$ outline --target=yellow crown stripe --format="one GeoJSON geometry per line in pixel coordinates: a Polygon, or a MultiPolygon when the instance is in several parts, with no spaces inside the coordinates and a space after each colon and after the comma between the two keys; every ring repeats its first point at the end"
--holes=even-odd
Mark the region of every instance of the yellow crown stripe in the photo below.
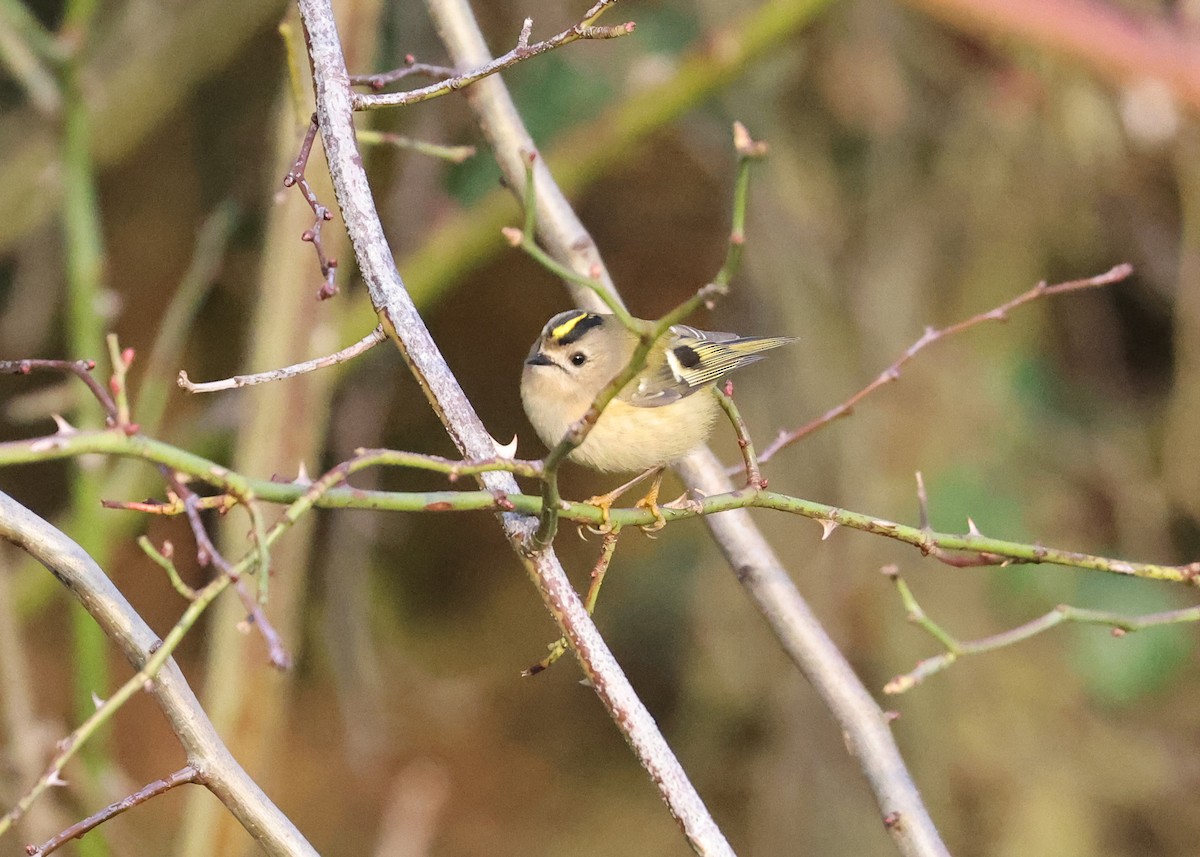
{"type": "Polygon", "coordinates": [[[585,311],[580,312],[553,328],[551,332],[551,337],[556,340],[564,339],[575,327],[578,323],[588,317],[589,313],[585,311]]]}

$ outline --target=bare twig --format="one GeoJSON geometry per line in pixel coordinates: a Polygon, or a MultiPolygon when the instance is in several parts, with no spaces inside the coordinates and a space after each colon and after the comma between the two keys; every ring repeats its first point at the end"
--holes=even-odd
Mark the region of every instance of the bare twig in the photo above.
{"type": "MultiPolygon", "coordinates": [[[[591,572],[589,586],[584,604],[589,616],[594,614],[596,603],[619,538],[620,527],[613,527],[604,534],[601,551],[591,572]]],[[[522,671],[522,677],[530,677],[547,669],[569,650],[569,642],[566,637],[561,637],[556,641],[548,646],[549,652],[546,657],[522,671]]]]}
{"type": "Polygon", "coordinates": [[[143,535],[138,538],[137,543],[146,555],[165,571],[174,589],[188,601],[194,601],[197,596],[196,590],[186,584],[180,576],[172,558],[173,554],[173,546],[171,542],[165,542],[161,551],[154,547],[147,536],[143,535]]]}
{"type": "Polygon", "coordinates": [[[46,857],[71,840],[80,838],[93,829],[108,820],[130,809],[180,785],[201,781],[201,776],[194,765],[190,764],[165,777],[150,783],[133,793],[58,833],[39,846],[28,845],[25,850],[29,857],[46,857]]]}
{"type": "Polygon", "coordinates": [[[285,187],[297,187],[312,210],[315,217],[313,226],[303,232],[300,239],[312,244],[317,255],[324,282],[317,294],[318,300],[325,300],[337,294],[336,276],[337,260],[326,256],[321,237],[321,230],[324,223],[333,219],[332,211],[320,203],[305,174],[312,147],[318,133],[317,122],[317,114],[314,113],[302,142],[297,158],[283,181],[285,187]]]}
{"type": "Polygon", "coordinates": [[[1132,632],[1166,625],[1200,622],[1200,606],[1196,606],[1142,615],[1132,615],[1080,608],[1064,604],[1033,620],[1000,633],[971,641],[959,641],[930,618],[921,607],[894,564],[881,569],[896,585],[910,621],[919,626],[941,643],[947,650],[941,654],[920,661],[912,671],[894,677],[882,688],[886,694],[899,694],[911,689],[929,677],[946,669],[963,656],[992,651],[1021,642],[1064,623],[1100,625],[1111,627],[1113,635],[1119,637],[1132,632]]]}
{"type": "Polygon", "coordinates": [[[899,379],[903,367],[927,346],[988,321],[1007,321],[1009,312],[1039,298],[1111,284],[1125,279],[1133,273],[1132,265],[1122,263],[1102,274],[1087,278],[1051,285],[1041,282],[1029,290],[997,307],[941,329],[930,327],[892,364],[866,386],[837,406],[793,431],[781,433],[761,454],[760,463],[767,463],[776,453],[839,418],[849,415],[857,404],[880,388],[899,379]]]}
{"type": "Polygon", "coordinates": [[[748,487],[752,489],[765,489],[769,483],[762,477],[759,464],[748,428],[733,400],[734,385],[732,381],[727,380],[723,390],[717,391],[717,398],[734,428],[739,446],[742,453],[748,487]]]}
{"type": "Polygon", "coordinates": [[[410,54],[405,57],[405,65],[389,71],[367,75],[350,75],[350,86],[367,86],[376,91],[380,90],[389,84],[413,75],[421,75],[438,80],[443,80],[454,77],[457,72],[452,68],[416,62],[415,58],[410,54]]]}
{"type": "Polygon", "coordinates": [[[121,349],[116,333],[109,333],[106,337],[106,342],[112,374],[110,381],[110,388],[113,395],[117,413],[116,420],[118,426],[130,433],[138,431],[141,427],[132,423],[128,392],[127,373],[135,358],[135,351],[131,348],[121,349]]]}
{"type": "MultiPolygon", "coordinates": [[[[579,40],[595,40],[617,38],[635,32],[635,23],[629,22],[609,27],[594,26],[594,22],[606,9],[614,4],[617,0],[599,0],[585,15],[579,23],[545,40],[529,44],[532,19],[526,19],[516,46],[507,53],[462,73],[456,73],[426,87],[397,93],[373,94],[354,94],[352,98],[353,109],[361,110],[404,105],[421,102],[459,90],[522,61],[579,40]]],[[[361,82],[371,82],[374,76],[355,79],[361,82]]]]}
{"type": "Polygon", "coordinates": [[[753,140],[747,128],[740,122],[735,122],[733,126],[734,147],[738,157],[738,166],[732,210],[732,220],[725,262],[712,281],[722,285],[729,285],[739,265],[745,238],[745,225],[750,169],[752,163],[765,157],[769,150],[767,143],[753,140]]]}
{"type": "Polygon", "coordinates": [[[192,393],[207,393],[272,382],[294,377],[323,368],[345,362],[369,350],[386,338],[381,326],[377,326],[370,334],[352,345],[332,354],[283,368],[245,375],[239,375],[226,379],[216,381],[195,383],[190,380],[186,372],[181,370],[178,376],[178,385],[192,393]]]}
{"type": "MultiPolygon", "coordinates": [[[[197,561],[203,568],[211,564],[230,579],[247,612],[247,622],[259,632],[267,646],[270,663],[279,670],[288,670],[292,665],[292,657],[285,647],[279,634],[265,614],[262,602],[266,599],[253,597],[238,571],[215,547],[200,516],[199,502],[201,498],[173,473],[163,467],[165,478],[172,491],[180,498],[197,544],[197,561]]],[[[259,558],[255,568],[261,594],[270,574],[269,562],[264,559],[267,547],[266,535],[257,531],[254,536],[259,558]]],[[[254,519],[258,517],[252,500],[242,497],[240,503],[254,519]]],[[[256,525],[256,530],[262,529],[260,525],[256,525]]]]}
{"type": "Polygon", "coordinates": [[[100,404],[104,411],[107,425],[114,426],[118,424],[118,414],[116,405],[108,391],[99,383],[91,373],[96,364],[94,360],[78,360],[74,361],[34,359],[0,361],[0,373],[27,375],[36,370],[44,370],[70,373],[81,379],[100,404]]]}
{"type": "MultiPolygon", "coordinates": [[[[193,765],[204,772],[205,783],[271,857],[316,857],[316,852],[227,751],[170,655],[187,631],[186,622],[196,620],[205,606],[200,599],[189,606],[179,624],[161,641],[90,557],[64,534],[0,492],[0,537],[19,546],[52,571],[84,606],[138,672],[102,706],[107,716],[124,700],[146,687],[154,694],[193,765]]],[[[224,584],[217,580],[200,592],[203,599],[215,598],[224,584]]],[[[66,753],[78,746],[76,737],[64,743],[66,753]]],[[[12,813],[0,820],[0,832],[11,822],[12,813]]],[[[29,804],[23,802],[16,814],[29,804]]]]}

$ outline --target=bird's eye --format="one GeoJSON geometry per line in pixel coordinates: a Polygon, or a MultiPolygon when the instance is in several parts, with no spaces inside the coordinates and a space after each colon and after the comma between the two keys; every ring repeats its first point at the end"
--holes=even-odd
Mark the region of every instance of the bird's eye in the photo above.
{"type": "Polygon", "coordinates": [[[570,360],[573,365],[577,367],[584,365],[587,360],[587,356],[582,352],[576,352],[570,356],[570,360]]]}

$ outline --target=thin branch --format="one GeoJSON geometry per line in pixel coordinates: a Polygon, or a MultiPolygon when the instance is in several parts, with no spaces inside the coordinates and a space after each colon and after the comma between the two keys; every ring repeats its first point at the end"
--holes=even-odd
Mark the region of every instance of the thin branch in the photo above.
{"type": "MultiPolygon", "coordinates": [[[[599,40],[617,38],[631,34],[637,26],[632,21],[609,27],[595,26],[593,22],[609,7],[615,4],[616,0],[599,0],[585,15],[579,23],[545,40],[530,44],[529,39],[532,20],[527,18],[516,46],[507,53],[466,72],[458,73],[422,88],[396,93],[372,94],[352,94],[352,104],[354,111],[406,105],[424,101],[454,92],[523,61],[579,40],[599,40]]],[[[373,77],[357,78],[358,81],[370,81],[373,77]]]]}
{"type": "Polygon", "coordinates": [[[333,219],[332,211],[320,203],[305,174],[312,147],[318,134],[317,114],[313,113],[295,162],[283,181],[285,187],[296,186],[314,213],[315,218],[313,226],[301,233],[301,240],[312,244],[317,255],[324,282],[317,294],[318,300],[325,300],[337,294],[336,276],[337,260],[326,256],[321,236],[322,225],[333,219]]]}
{"type": "Polygon", "coordinates": [[[840,404],[813,420],[790,432],[782,432],[761,454],[759,462],[765,464],[778,452],[837,419],[849,415],[857,404],[880,388],[899,379],[903,367],[927,346],[988,321],[1007,322],[1009,312],[1039,298],[1103,286],[1122,281],[1134,273],[1131,265],[1121,263],[1103,274],[1048,286],[1044,281],[1025,292],[997,307],[941,329],[927,327],[922,336],[915,342],[892,364],[866,386],[840,404]]]}
{"type": "MultiPolygon", "coordinates": [[[[164,475],[172,491],[182,500],[185,513],[197,544],[197,560],[201,567],[215,566],[222,575],[229,578],[246,610],[248,623],[257,630],[266,642],[270,664],[280,670],[289,670],[293,662],[279,634],[267,617],[263,608],[265,596],[257,599],[251,594],[242,577],[241,571],[247,564],[245,560],[236,567],[227,560],[214,545],[202,521],[198,504],[199,496],[171,472],[164,468],[164,475]]],[[[261,524],[251,498],[244,496],[238,500],[255,522],[254,540],[257,546],[253,562],[248,564],[256,573],[261,597],[270,575],[269,559],[265,557],[268,543],[265,534],[261,533],[261,524]]]]}
{"type": "Polygon", "coordinates": [[[386,145],[415,152],[457,164],[463,163],[476,155],[477,151],[476,146],[466,145],[451,146],[436,144],[398,134],[367,129],[360,129],[357,134],[359,143],[363,145],[386,145]]]}
{"type": "Polygon", "coordinates": [[[738,165],[732,210],[731,227],[726,258],[722,267],[712,281],[722,285],[729,285],[739,266],[745,239],[745,227],[750,171],[752,163],[765,157],[769,150],[767,143],[753,140],[747,128],[740,122],[735,122],[733,126],[734,147],[738,157],[738,165]]]}
{"type": "Polygon", "coordinates": [[[118,414],[116,405],[108,391],[99,383],[91,373],[96,364],[94,360],[78,360],[74,361],[34,359],[0,361],[0,373],[27,375],[36,370],[64,372],[74,375],[84,382],[104,410],[107,425],[111,427],[118,424],[118,414]]]}
{"type": "Polygon", "coordinates": [[[174,589],[188,601],[194,601],[197,596],[196,590],[186,584],[182,579],[172,559],[173,553],[173,546],[171,542],[165,542],[161,551],[154,547],[147,536],[143,535],[136,540],[138,545],[148,557],[165,571],[174,589]]]}
{"type": "Polygon", "coordinates": [[[216,381],[196,383],[191,381],[185,371],[181,370],[178,376],[178,385],[191,393],[208,393],[283,380],[345,362],[364,353],[387,338],[381,326],[377,326],[370,334],[352,345],[332,354],[283,368],[245,375],[239,375],[226,379],[216,381]]]}
{"type": "Polygon", "coordinates": [[[28,845],[25,850],[29,857],[46,857],[71,840],[80,838],[93,829],[108,820],[134,807],[183,784],[200,782],[202,777],[194,765],[189,765],[163,778],[152,782],[122,799],[113,803],[96,813],[72,825],[49,839],[40,846],[28,845]]]}
{"type": "MultiPolygon", "coordinates": [[[[620,527],[613,527],[604,534],[600,553],[590,573],[589,586],[584,603],[587,613],[593,616],[601,588],[617,544],[620,531],[620,527]]],[[[549,668],[569,650],[569,640],[564,636],[548,646],[549,652],[546,657],[522,671],[522,677],[531,677],[549,668]]]]}
{"type": "MultiPolygon", "coordinates": [[[[23,549],[48,568],[85,607],[138,673],[102,705],[95,716],[109,716],[124,700],[147,688],[156,698],[192,764],[205,773],[205,783],[271,857],[317,857],[311,846],[230,755],[170,655],[211,598],[215,598],[228,580],[215,580],[204,588],[165,638],[159,639],[91,558],[64,534],[0,492],[0,536],[23,549]]],[[[61,752],[73,752],[78,745],[75,733],[63,743],[61,752]]],[[[21,814],[27,802],[0,821],[0,831],[7,828],[14,813],[21,814]]]]}
{"type": "Polygon", "coordinates": [[[367,86],[376,91],[380,90],[389,84],[413,75],[421,75],[438,80],[443,80],[454,77],[456,73],[453,68],[416,62],[415,57],[410,54],[405,57],[405,65],[389,71],[367,75],[350,75],[350,86],[367,86]]]}
{"type": "Polygon", "coordinates": [[[135,357],[135,351],[131,348],[121,350],[116,333],[109,333],[106,337],[106,343],[111,368],[113,373],[110,380],[110,388],[113,395],[116,409],[116,424],[132,434],[140,429],[139,425],[132,424],[128,392],[127,373],[135,357]]]}
{"type": "Polygon", "coordinates": [[[1064,623],[1099,625],[1110,627],[1115,637],[1152,627],[1200,621],[1200,606],[1196,606],[1141,615],[1132,615],[1060,605],[1042,616],[1016,627],[997,634],[972,641],[959,641],[930,618],[921,607],[894,564],[882,570],[896,585],[909,620],[923,629],[941,643],[947,651],[939,655],[920,661],[912,671],[894,677],[883,688],[885,694],[898,694],[906,692],[929,677],[950,667],[962,656],[994,651],[1026,640],[1064,623]]]}
{"type": "Polygon", "coordinates": [[[748,487],[754,489],[765,489],[768,483],[762,476],[759,464],[748,428],[733,400],[734,385],[732,381],[727,380],[723,390],[717,391],[718,401],[735,429],[737,441],[743,457],[748,487]]]}
{"type": "MultiPolygon", "coordinates": [[[[432,406],[466,459],[485,459],[496,454],[498,444],[488,432],[431,338],[395,266],[354,141],[353,106],[344,59],[329,0],[298,0],[307,32],[323,143],[341,211],[371,300],[432,406]]],[[[636,694],[584,608],[553,551],[528,552],[532,534],[531,521],[509,511],[498,516],[505,535],[562,633],[566,635],[593,689],[650,776],[694,848],[707,855],[728,855],[732,852],[649,713],[636,694]]],[[[488,492],[519,493],[515,480],[506,473],[484,473],[478,477],[488,492]]],[[[474,25],[469,10],[462,8],[462,15],[474,25]]],[[[460,66],[475,65],[458,57],[460,66]]]]}
{"type": "MultiPolygon", "coordinates": [[[[897,540],[945,562],[960,565],[1054,564],[1146,579],[1200,585],[1200,561],[1179,565],[1139,562],[990,537],[971,525],[965,533],[938,532],[780,493],[749,488],[733,489],[726,479],[724,490],[714,494],[701,491],[704,499],[678,507],[659,506],[660,513],[669,523],[701,516],[708,520],[720,514],[751,508],[770,509],[811,518],[828,531],[841,526],[897,540]],[[952,562],[955,551],[974,558],[969,562],[952,562]]],[[[140,459],[178,471],[230,495],[196,498],[195,508],[229,509],[247,495],[265,503],[292,503],[304,494],[311,483],[250,479],[202,457],[154,439],[107,430],[0,443],[0,466],[62,459],[93,453],[140,459]]],[[[509,488],[490,487],[482,491],[384,492],[332,487],[320,496],[316,506],[326,508],[424,512],[514,511],[524,515],[540,515],[543,498],[521,493],[512,481],[509,488]]],[[[543,462],[497,457],[457,461],[434,456],[389,450],[361,450],[358,456],[330,470],[341,482],[351,473],[375,465],[403,466],[444,473],[452,480],[464,475],[512,473],[540,480],[543,462]]],[[[590,504],[560,502],[560,517],[578,524],[598,526],[606,522],[624,527],[645,526],[657,522],[652,510],[640,508],[611,509],[605,512],[590,504]]],[[[107,502],[106,506],[160,514],[183,514],[186,510],[182,501],[136,503],[107,502]]]]}

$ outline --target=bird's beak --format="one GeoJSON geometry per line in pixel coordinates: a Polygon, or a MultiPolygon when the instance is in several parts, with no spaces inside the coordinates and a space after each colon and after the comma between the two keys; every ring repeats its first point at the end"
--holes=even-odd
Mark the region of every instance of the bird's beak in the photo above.
{"type": "Polygon", "coordinates": [[[526,365],[535,366],[549,366],[554,365],[552,360],[538,350],[529,356],[525,362],[526,365]]]}

